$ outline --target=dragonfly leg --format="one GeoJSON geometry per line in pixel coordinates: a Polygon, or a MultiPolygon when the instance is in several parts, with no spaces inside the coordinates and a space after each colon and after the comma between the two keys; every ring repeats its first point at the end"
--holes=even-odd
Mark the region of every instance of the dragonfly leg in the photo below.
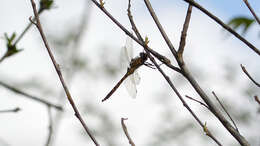
{"type": "Polygon", "coordinates": [[[155,69],[156,69],[153,64],[146,62],[145,61],[144,65],[150,68],[155,69]]]}

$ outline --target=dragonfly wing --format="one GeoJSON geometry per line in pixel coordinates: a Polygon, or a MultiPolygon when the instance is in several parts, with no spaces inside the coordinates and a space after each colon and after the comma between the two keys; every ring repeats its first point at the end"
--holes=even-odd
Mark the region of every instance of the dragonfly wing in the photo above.
{"type": "Polygon", "coordinates": [[[136,70],[133,74],[135,83],[137,86],[139,84],[141,79],[137,71],[136,70]]]}
{"type": "Polygon", "coordinates": [[[128,36],[127,35],[126,42],[125,46],[127,55],[130,61],[131,61],[131,60],[133,57],[133,42],[132,38],[131,38],[128,36]]]}
{"type": "Polygon", "coordinates": [[[126,40],[126,42],[124,46],[122,47],[121,52],[121,64],[123,68],[128,67],[129,67],[131,60],[133,57],[133,40],[129,37],[127,37],[126,40]]]}
{"type": "Polygon", "coordinates": [[[130,63],[130,60],[127,55],[127,51],[125,45],[123,48],[122,46],[121,53],[121,58],[120,59],[122,68],[127,69],[125,68],[129,67],[130,63]]]}
{"type": "Polygon", "coordinates": [[[136,98],[137,92],[135,81],[134,76],[134,74],[133,74],[129,76],[125,79],[124,84],[127,90],[127,91],[132,98],[136,98]]]}

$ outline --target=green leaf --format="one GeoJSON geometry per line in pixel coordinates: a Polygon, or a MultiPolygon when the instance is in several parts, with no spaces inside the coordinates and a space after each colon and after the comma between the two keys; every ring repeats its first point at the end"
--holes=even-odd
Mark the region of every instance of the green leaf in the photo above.
{"type": "Polygon", "coordinates": [[[13,33],[9,38],[8,35],[5,33],[4,35],[7,42],[6,44],[7,50],[2,58],[0,59],[1,61],[6,58],[18,53],[19,52],[23,50],[24,49],[17,49],[15,43],[14,45],[15,36],[16,38],[16,33],[13,33]]]}
{"type": "Polygon", "coordinates": [[[44,10],[46,10],[51,9],[51,8],[53,4],[53,0],[41,0],[40,2],[40,6],[39,13],[43,11],[44,10]]]}
{"type": "Polygon", "coordinates": [[[229,26],[233,27],[233,29],[239,29],[237,28],[242,27],[242,34],[244,34],[248,31],[248,27],[249,29],[255,21],[256,20],[247,17],[241,16],[237,16],[239,17],[235,17],[231,19],[228,23],[229,26]]]}

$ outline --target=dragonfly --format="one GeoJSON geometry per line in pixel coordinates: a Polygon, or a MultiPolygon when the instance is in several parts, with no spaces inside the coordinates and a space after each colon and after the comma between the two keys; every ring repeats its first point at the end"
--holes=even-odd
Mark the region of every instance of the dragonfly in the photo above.
{"type": "Polygon", "coordinates": [[[124,81],[127,90],[131,97],[135,98],[137,93],[136,86],[136,84],[139,84],[140,80],[140,78],[136,70],[141,66],[144,65],[148,65],[146,62],[148,58],[147,54],[143,52],[140,53],[138,57],[133,58],[133,40],[129,37],[127,37],[125,46],[123,47],[122,48],[121,59],[123,63],[128,63],[128,66],[127,71],[125,74],[112,89],[106,96],[102,101],[103,102],[109,98],[118,88],[123,82],[124,81]]]}

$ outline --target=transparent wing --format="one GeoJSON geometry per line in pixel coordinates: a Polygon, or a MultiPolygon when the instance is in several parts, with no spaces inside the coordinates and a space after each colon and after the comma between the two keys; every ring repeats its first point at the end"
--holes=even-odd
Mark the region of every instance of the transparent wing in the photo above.
{"type": "Polygon", "coordinates": [[[133,74],[132,76],[134,76],[134,80],[136,85],[138,85],[139,84],[141,79],[137,71],[137,69],[133,74]]]}
{"type": "Polygon", "coordinates": [[[125,47],[126,49],[127,56],[129,60],[130,62],[133,57],[133,42],[132,38],[131,38],[127,36],[126,41],[125,47]]]}
{"type": "Polygon", "coordinates": [[[125,79],[124,84],[128,93],[132,98],[136,98],[137,92],[135,81],[134,76],[134,74],[133,74],[129,76],[125,79]]]}
{"type": "MultiPolygon", "coordinates": [[[[133,57],[133,40],[129,37],[127,37],[126,40],[125,46],[122,47],[121,58],[121,63],[124,68],[127,67],[129,67],[131,60],[133,57]]],[[[132,98],[136,98],[137,93],[136,84],[139,84],[140,82],[140,78],[137,72],[135,71],[132,75],[128,76],[125,80],[124,83],[125,86],[127,91],[132,98]]]]}

